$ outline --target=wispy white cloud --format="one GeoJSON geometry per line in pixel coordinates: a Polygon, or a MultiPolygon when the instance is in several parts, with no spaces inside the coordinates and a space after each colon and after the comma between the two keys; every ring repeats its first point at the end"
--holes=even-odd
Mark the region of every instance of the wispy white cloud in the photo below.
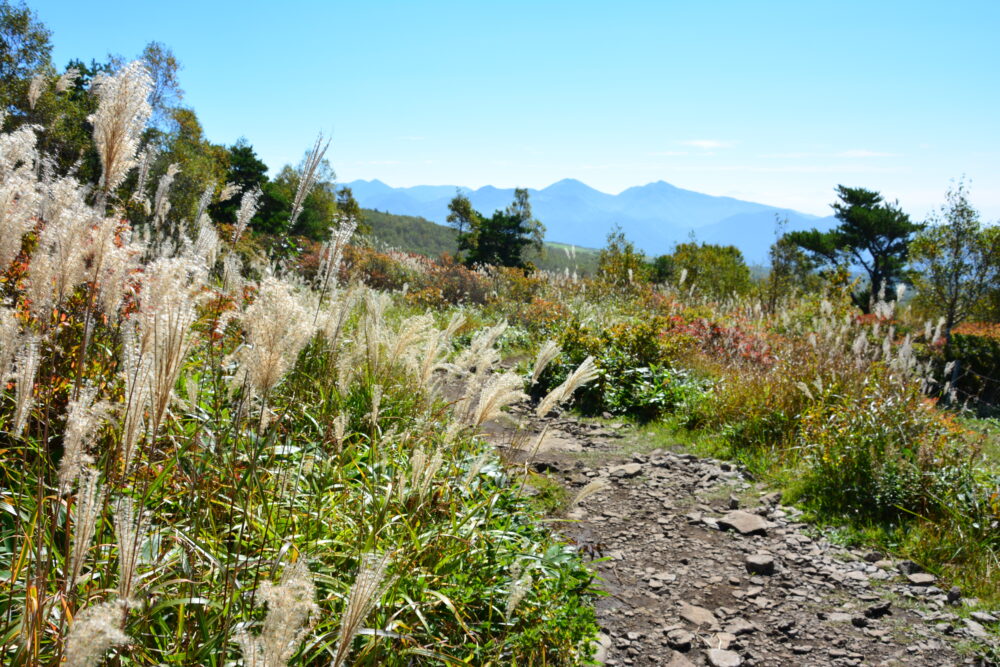
{"type": "Polygon", "coordinates": [[[700,139],[698,140],[693,140],[679,141],[680,144],[704,150],[709,150],[732,147],[736,142],[711,139],[700,139]]]}
{"type": "Polygon", "coordinates": [[[832,153],[810,152],[793,152],[760,154],[756,157],[763,159],[823,159],[838,158],[855,159],[897,157],[899,155],[891,153],[874,151],[865,149],[851,149],[832,153]]]}
{"type": "Polygon", "coordinates": [[[905,169],[893,167],[879,167],[863,164],[833,165],[827,164],[821,165],[807,164],[805,165],[763,166],[755,165],[700,165],[684,166],[683,171],[714,172],[724,172],[769,173],[888,173],[902,173],[905,169]]]}
{"type": "Polygon", "coordinates": [[[870,158],[895,157],[896,154],[868,150],[864,149],[851,149],[836,154],[836,157],[851,158],[870,158]]]}
{"type": "Polygon", "coordinates": [[[806,152],[788,152],[786,153],[770,153],[757,155],[757,157],[763,159],[801,159],[823,157],[822,154],[806,152]]]}

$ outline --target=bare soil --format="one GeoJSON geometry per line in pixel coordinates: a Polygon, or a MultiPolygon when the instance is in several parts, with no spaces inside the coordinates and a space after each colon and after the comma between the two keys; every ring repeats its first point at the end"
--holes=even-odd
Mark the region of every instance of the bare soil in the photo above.
{"type": "Polygon", "coordinates": [[[993,664],[974,655],[973,646],[995,642],[996,616],[979,612],[971,618],[960,590],[947,590],[913,563],[893,561],[883,555],[836,546],[799,518],[798,510],[780,504],[778,495],[758,488],[740,468],[728,463],[661,449],[644,452],[628,426],[612,423],[592,424],[565,417],[536,420],[523,408],[488,426],[488,437],[508,456],[548,479],[565,488],[569,499],[595,479],[607,485],[602,491],[562,510],[557,527],[591,561],[605,595],[598,600],[597,611],[602,630],[599,658],[605,665],[769,665],[934,665],[993,664]],[[543,426],[548,432],[538,451],[531,451],[543,426]]]}

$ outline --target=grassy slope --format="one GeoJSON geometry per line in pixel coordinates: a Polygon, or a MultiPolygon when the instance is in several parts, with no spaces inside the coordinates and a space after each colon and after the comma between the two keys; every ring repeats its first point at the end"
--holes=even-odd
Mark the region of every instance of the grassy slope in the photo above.
{"type": "MultiPolygon", "coordinates": [[[[420,217],[393,214],[364,208],[364,220],[372,229],[372,234],[378,241],[395,248],[436,258],[445,253],[453,253],[457,250],[455,229],[437,224],[420,217]]],[[[528,259],[544,270],[561,272],[568,268],[582,275],[591,275],[596,271],[598,250],[586,248],[572,248],[566,244],[546,243],[542,257],[532,252],[528,259]]]]}

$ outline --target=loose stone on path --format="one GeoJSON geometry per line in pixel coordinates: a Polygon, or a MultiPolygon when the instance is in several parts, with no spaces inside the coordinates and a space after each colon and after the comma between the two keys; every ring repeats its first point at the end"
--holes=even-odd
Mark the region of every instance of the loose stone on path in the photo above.
{"type": "Polygon", "coordinates": [[[717,520],[718,526],[724,530],[734,530],[743,535],[766,535],[767,531],[767,521],[759,515],[749,513],[744,511],[736,510],[729,513],[717,520]]]}

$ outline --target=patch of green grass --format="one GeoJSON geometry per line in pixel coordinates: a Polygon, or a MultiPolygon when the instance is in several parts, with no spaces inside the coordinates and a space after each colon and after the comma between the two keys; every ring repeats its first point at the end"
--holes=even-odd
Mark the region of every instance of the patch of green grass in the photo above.
{"type": "Polygon", "coordinates": [[[992,467],[1000,469],[1000,418],[985,418],[961,417],[957,420],[961,425],[982,437],[980,444],[984,458],[992,467]]]}
{"type": "Polygon", "coordinates": [[[557,515],[562,513],[567,509],[570,499],[568,490],[560,483],[549,476],[537,473],[529,473],[527,483],[533,491],[529,496],[529,503],[537,512],[548,515],[557,515]]]}

